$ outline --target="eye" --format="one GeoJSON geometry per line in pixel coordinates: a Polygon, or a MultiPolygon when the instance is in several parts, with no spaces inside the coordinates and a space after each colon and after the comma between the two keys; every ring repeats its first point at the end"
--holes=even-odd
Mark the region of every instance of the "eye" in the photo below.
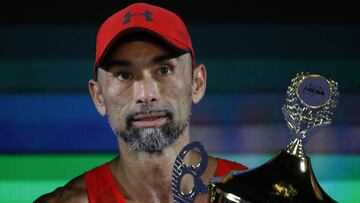
{"type": "Polygon", "coordinates": [[[157,69],[157,73],[161,75],[167,75],[171,73],[172,71],[171,67],[167,66],[163,65],[165,66],[161,66],[157,69]]]}
{"type": "Polygon", "coordinates": [[[122,71],[115,74],[115,76],[116,78],[122,81],[123,80],[128,80],[132,78],[132,77],[131,73],[130,73],[126,71],[122,71]]]}

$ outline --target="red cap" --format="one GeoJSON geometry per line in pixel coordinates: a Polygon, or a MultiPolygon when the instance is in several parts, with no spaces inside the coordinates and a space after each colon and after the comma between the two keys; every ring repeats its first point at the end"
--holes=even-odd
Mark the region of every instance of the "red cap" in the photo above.
{"type": "Polygon", "coordinates": [[[132,31],[139,30],[148,32],[162,39],[176,48],[190,52],[192,56],[195,65],[195,56],[190,36],[184,23],[181,18],[174,13],[163,8],[143,3],[134,3],[116,13],[107,19],[101,26],[98,32],[96,42],[96,59],[94,67],[95,74],[100,63],[113,43],[123,34],[132,31]]]}

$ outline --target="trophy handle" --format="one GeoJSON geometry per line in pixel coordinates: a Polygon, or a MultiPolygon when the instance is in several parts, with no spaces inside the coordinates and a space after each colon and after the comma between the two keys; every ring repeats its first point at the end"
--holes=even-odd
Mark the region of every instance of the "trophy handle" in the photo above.
{"type": "Polygon", "coordinates": [[[208,193],[208,187],[204,185],[201,179],[201,175],[205,172],[208,162],[208,156],[206,151],[203,145],[199,142],[192,142],[184,147],[180,152],[175,161],[172,176],[172,190],[175,203],[193,203],[198,193],[208,193]],[[189,166],[184,163],[184,159],[187,153],[191,150],[197,148],[201,155],[201,160],[197,167],[189,166]],[[189,194],[184,194],[181,190],[181,181],[185,175],[192,175],[194,182],[194,186],[189,194]]]}

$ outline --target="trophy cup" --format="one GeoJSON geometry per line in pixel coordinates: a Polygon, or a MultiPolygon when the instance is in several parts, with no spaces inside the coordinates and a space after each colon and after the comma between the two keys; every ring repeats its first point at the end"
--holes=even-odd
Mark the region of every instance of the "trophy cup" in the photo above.
{"type": "Polygon", "coordinates": [[[310,159],[304,152],[303,145],[311,135],[315,134],[318,130],[331,124],[332,117],[339,97],[338,84],[319,75],[306,73],[298,73],[295,78],[291,80],[291,84],[287,90],[286,104],[282,107],[282,112],[293,137],[291,143],[275,157],[266,163],[256,168],[244,171],[233,171],[222,177],[212,179],[210,185],[210,202],[215,203],[274,202],[310,203],[325,202],[335,202],[332,198],[328,196],[320,186],[316,179],[312,169],[310,159]]]}

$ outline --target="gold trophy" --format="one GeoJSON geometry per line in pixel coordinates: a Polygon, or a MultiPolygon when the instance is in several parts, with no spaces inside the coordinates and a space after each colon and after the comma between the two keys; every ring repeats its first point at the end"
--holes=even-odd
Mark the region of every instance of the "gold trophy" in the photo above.
{"type": "Polygon", "coordinates": [[[318,130],[331,124],[333,114],[336,107],[339,95],[338,84],[335,82],[317,74],[300,73],[292,80],[287,92],[286,103],[282,109],[285,119],[293,137],[291,143],[275,157],[266,163],[256,168],[244,171],[233,171],[222,177],[212,179],[210,185],[210,202],[215,203],[234,203],[257,202],[283,202],[300,203],[335,202],[332,198],[328,196],[320,186],[315,177],[311,164],[310,159],[304,152],[303,145],[311,135],[315,134],[318,130]]]}

